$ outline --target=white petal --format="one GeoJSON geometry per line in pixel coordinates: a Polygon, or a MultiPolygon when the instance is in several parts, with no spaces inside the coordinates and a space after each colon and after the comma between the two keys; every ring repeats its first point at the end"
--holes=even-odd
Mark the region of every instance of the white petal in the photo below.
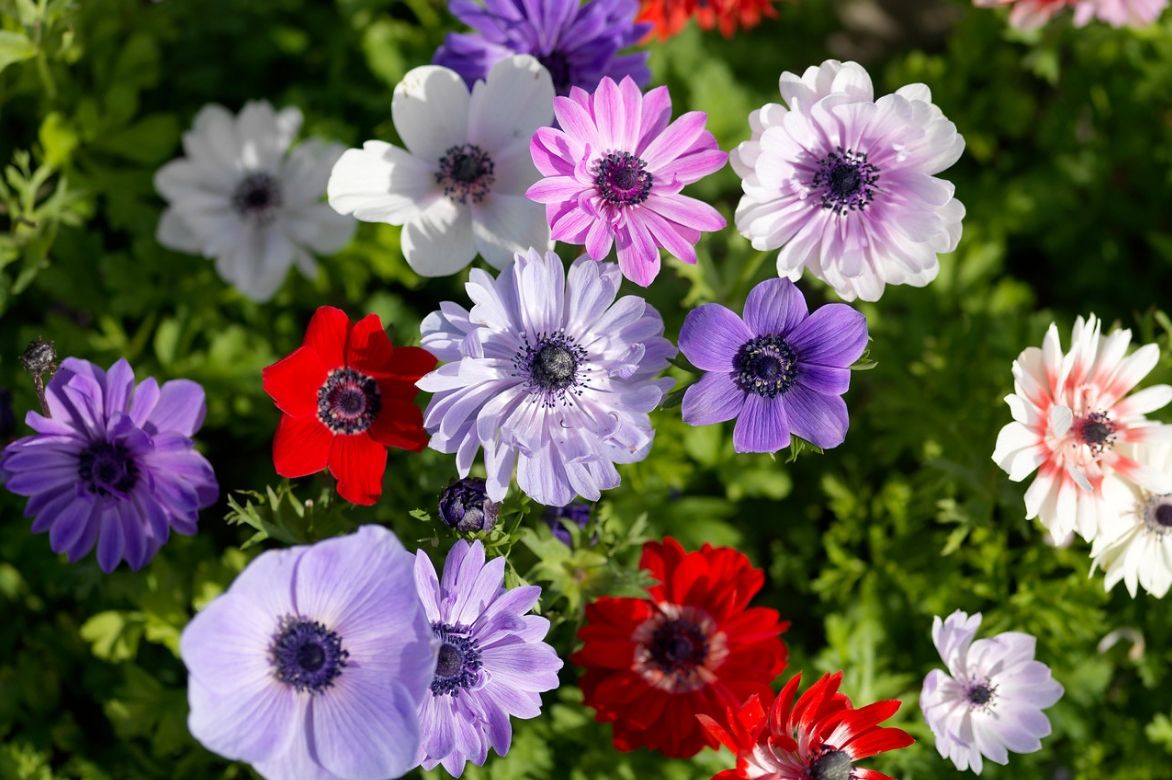
{"type": "Polygon", "coordinates": [[[445,276],[456,272],[468,265],[476,254],[470,210],[466,207],[458,206],[445,196],[436,200],[420,214],[404,226],[401,238],[401,247],[405,258],[413,270],[424,276],[445,276]]]}
{"type": "Polygon", "coordinates": [[[472,226],[477,250],[486,261],[497,268],[503,268],[513,260],[514,254],[532,248],[543,252],[551,247],[550,234],[544,207],[521,196],[492,194],[483,203],[472,206],[472,226]]]}
{"type": "Polygon", "coordinates": [[[198,254],[202,252],[202,243],[195,234],[187,225],[180,214],[173,207],[164,211],[157,228],[156,237],[160,244],[170,249],[191,254],[198,254]]]}
{"type": "Polygon", "coordinates": [[[552,124],[554,88],[548,71],[533,57],[526,55],[508,57],[497,62],[488,74],[486,82],[475,83],[470,100],[467,141],[491,152],[521,140],[527,144],[537,128],[552,124]]]}
{"type": "Polygon", "coordinates": [[[298,243],[307,246],[315,252],[323,254],[331,254],[340,250],[349,242],[356,228],[356,221],[351,217],[334,211],[325,203],[316,203],[288,212],[284,217],[289,235],[298,243]]]}
{"type": "Polygon", "coordinates": [[[392,103],[392,112],[394,124],[407,149],[417,157],[438,162],[448,148],[467,143],[470,95],[463,79],[456,73],[446,68],[428,65],[410,70],[395,88],[392,103]]]}
{"type": "Polygon", "coordinates": [[[419,216],[421,209],[425,209],[438,193],[434,172],[428,165],[399,148],[380,141],[367,141],[362,149],[348,149],[335,164],[328,181],[327,193],[330,206],[340,213],[354,215],[357,219],[400,225],[419,216]]]}

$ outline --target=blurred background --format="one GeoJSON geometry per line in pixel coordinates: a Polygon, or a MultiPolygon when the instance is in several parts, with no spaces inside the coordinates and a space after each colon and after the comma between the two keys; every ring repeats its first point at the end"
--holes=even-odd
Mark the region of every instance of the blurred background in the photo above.
{"type": "MultiPolygon", "coordinates": [[[[863,62],[881,94],[921,81],[968,141],[966,154],[947,174],[967,210],[963,241],[928,289],[889,288],[880,302],[861,306],[871,325],[873,370],[857,373],[847,398],[853,423],[845,445],[824,455],[733,456],[730,426],[688,428],[673,408],[656,411],[657,445],[594,510],[592,524],[567,547],[552,536],[539,508],[512,498],[489,546],[510,558],[510,577],[542,584],[555,648],[569,654],[585,599],[632,590],[640,542],[671,533],[692,549],[704,542],[739,546],[768,574],[758,601],[789,619],[790,674],[845,669],[844,691],[860,702],[897,696],[906,704],[892,723],[914,733],[919,744],[867,764],[905,780],[960,777],[938,754],[917,705],[921,679],[939,661],[930,639],[932,615],[983,611],[985,632],[1031,631],[1067,696],[1049,712],[1055,730],[1042,751],[984,771],[993,779],[1158,780],[1172,777],[1172,622],[1166,602],[1105,590],[1082,542],[1054,550],[1025,518],[1021,492],[990,459],[997,431],[1009,418],[1010,362],[1056,321],[1066,343],[1074,316],[1092,312],[1162,346],[1165,356],[1148,383],[1172,379],[1172,322],[1161,313],[1172,286],[1172,12],[1148,29],[1074,28],[1068,13],[1031,34],[1011,30],[1004,12],[972,8],[966,0],[791,0],[757,28],[728,39],[690,26],[670,41],[649,43],[654,82],[669,84],[676,112],[699,108],[725,150],[748,136],[747,113],[777,96],[777,77],[832,57],[863,62]]],[[[270,445],[278,414],[260,388],[260,369],[297,346],[313,309],[324,303],[382,316],[397,343],[418,343],[420,320],[442,300],[465,301],[461,277],[421,280],[402,261],[398,227],[368,224],[310,280],[293,272],[272,302],[256,305],[219,280],[210,261],[167,251],[154,238],[163,203],[152,187],[153,171],[181,153],[179,139],[200,107],[213,101],[236,111],[250,98],[301,108],[304,132],[354,146],[371,137],[395,142],[390,94],[407,69],[429,62],[445,31],[461,29],[439,0],[0,0],[0,444],[26,432],[22,417],[37,401],[16,357],[35,336],[53,339],[59,352],[108,365],[124,355],[143,377],[195,379],[208,391],[208,417],[198,441],[218,473],[225,497],[202,515],[198,537],[173,539],[144,571],[102,575],[92,557],[70,566],[29,530],[20,499],[0,492],[0,780],[251,778],[251,770],[206,753],[186,732],[185,675],[175,651],[183,624],[264,546],[317,539],[369,521],[391,525],[405,542],[443,552],[456,538],[435,520],[437,494],[456,476],[451,457],[392,453],[382,502],[350,512],[323,498],[328,479],[282,484],[272,470],[270,445]]],[[[671,762],[644,751],[619,754],[581,701],[570,666],[539,720],[517,723],[513,750],[464,776],[497,780],[703,778],[732,764],[727,752],[671,762]]],[[[696,268],[669,259],[647,296],[661,310],[673,341],[688,307],[715,300],[738,310],[752,284],[774,274],[773,256],[755,253],[733,228],[704,238],[696,268]]],[[[690,189],[732,218],[740,183],[728,167],[690,189]]],[[[801,283],[813,306],[834,294],[809,278],[801,283]]]]}

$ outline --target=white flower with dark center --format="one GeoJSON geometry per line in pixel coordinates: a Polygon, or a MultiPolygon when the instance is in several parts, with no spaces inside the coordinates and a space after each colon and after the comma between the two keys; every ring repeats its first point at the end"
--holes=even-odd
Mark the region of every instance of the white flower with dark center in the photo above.
{"type": "Polygon", "coordinates": [[[401,245],[406,262],[422,276],[445,276],[463,269],[478,253],[492,266],[503,269],[518,251],[550,247],[550,235],[543,206],[528,200],[523,194],[540,176],[529,155],[529,140],[537,128],[552,122],[554,91],[550,75],[536,59],[528,55],[507,57],[494,65],[485,81],[478,81],[470,93],[460,75],[444,67],[426,66],[410,70],[393,91],[392,118],[406,149],[380,141],[367,141],[361,149],[349,149],[338,161],[329,179],[328,196],[331,207],[362,220],[403,226],[401,245]]]}
{"type": "MultiPolygon", "coordinates": [[[[1131,596],[1135,598],[1139,586],[1158,599],[1164,597],[1172,586],[1172,494],[1155,492],[1113,475],[1103,483],[1103,491],[1109,502],[1115,522],[1095,539],[1091,551],[1095,566],[1105,571],[1105,587],[1109,590],[1122,580],[1131,596]]],[[[1134,446],[1129,454],[1135,461],[1160,474],[1172,475],[1172,444],[1161,442],[1134,446]]]]}
{"type": "Polygon", "coordinates": [[[309,277],[316,273],[314,254],[331,254],[348,244],[355,227],[354,221],[331,210],[322,200],[330,170],[342,151],[342,146],[311,138],[289,149],[303,119],[297,107],[275,112],[269,102],[248,102],[236,117],[219,105],[206,105],[196,116],[191,130],[182,137],[186,156],[165,164],[155,175],[155,187],[170,204],[159,222],[156,239],[167,248],[215,259],[217,272],[245,295],[257,301],[269,300],[279,288],[293,263],[309,277]]]}

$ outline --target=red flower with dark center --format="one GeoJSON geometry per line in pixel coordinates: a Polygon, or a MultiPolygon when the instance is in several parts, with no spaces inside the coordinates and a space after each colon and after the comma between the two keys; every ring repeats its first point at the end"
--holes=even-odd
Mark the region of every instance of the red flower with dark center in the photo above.
{"type": "Polygon", "coordinates": [[[660,582],[648,590],[648,599],[602,597],[586,607],[586,623],[578,634],[585,644],[570,660],[587,669],[580,682],[586,704],[596,709],[596,720],[614,723],[613,742],[620,751],[646,747],[673,757],[689,757],[700,751],[707,742],[697,714],[719,717],[754,694],[768,693],[770,683],[785,667],[788,651],[779,636],[788,626],[773,609],[747,606],[764,582],[764,574],[737,550],[707,546],[687,554],[676,540],[666,537],[662,543],[645,543],[640,565],[660,582]]]}
{"type": "Polygon", "coordinates": [[[767,717],[761,698],[754,696],[738,709],[729,709],[720,720],[704,714],[697,717],[711,737],[713,748],[723,743],[737,755],[737,768],[719,773],[712,780],[894,780],[889,775],[854,765],[856,761],[913,744],[913,738],[903,730],[877,725],[897,712],[901,703],[897,700],[884,700],[858,709],[838,690],[843,676],[839,673],[824,676],[794,702],[801,674],[792,678],[773,702],[767,717]]]}
{"type": "Polygon", "coordinates": [[[702,29],[718,28],[725,37],[731,37],[737,29],[749,29],[756,26],[764,18],[777,16],[773,0],[643,0],[637,21],[654,24],[651,35],[664,40],[678,33],[693,17],[702,29]]]}
{"type": "Polygon", "coordinates": [[[352,326],[345,312],[327,305],[314,312],[301,347],[263,371],[263,388],[283,413],[272,445],[276,473],[289,478],[302,477],[328,469],[337,481],[338,494],[354,504],[371,505],[381,496],[388,446],[418,452],[428,445],[421,411],[413,402],[418,392],[414,382],[434,368],[437,361],[432,354],[418,347],[393,347],[377,315],[369,315],[352,326]]]}

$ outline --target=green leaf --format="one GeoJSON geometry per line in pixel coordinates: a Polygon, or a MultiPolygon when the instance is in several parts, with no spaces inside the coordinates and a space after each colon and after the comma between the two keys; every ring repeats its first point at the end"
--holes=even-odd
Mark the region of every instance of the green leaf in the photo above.
{"type": "Polygon", "coordinates": [[[128,660],[136,655],[139,642],[143,635],[144,623],[139,613],[107,611],[96,614],[84,623],[79,632],[82,638],[91,644],[93,655],[107,661],[116,662],[128,660]]]}
{"type": "Polygon", "coordinates": [[[24,34],[0,29],[0,71],[4,70],[9,65],[35,57],[38,52],[37,46],[24,34]]]}

